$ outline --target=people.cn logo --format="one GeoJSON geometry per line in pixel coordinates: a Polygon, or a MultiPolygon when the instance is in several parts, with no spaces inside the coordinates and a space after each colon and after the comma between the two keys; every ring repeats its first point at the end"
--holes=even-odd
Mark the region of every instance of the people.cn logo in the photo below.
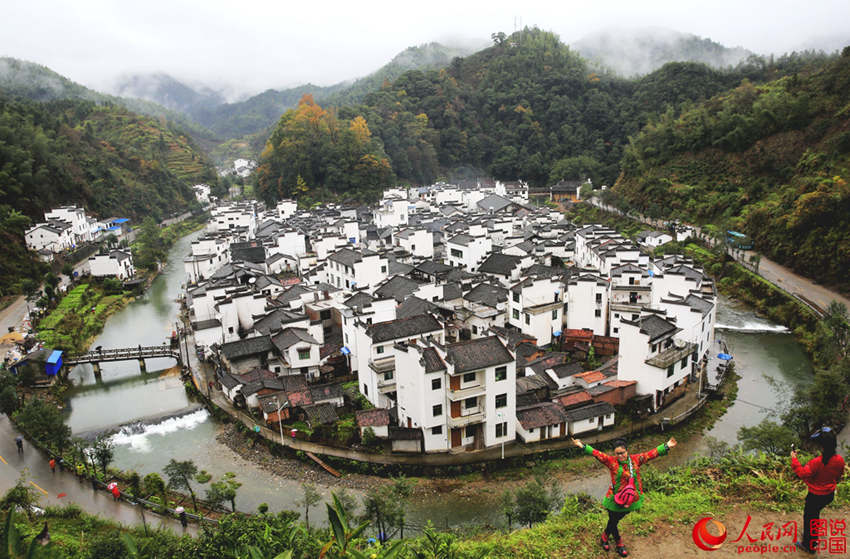
{"type": "Polygon", "coordinates": [[[702,550],[711,551],[718,549],[725,540],[727,536],[727,532],[724,524],[710,517],[704,517],[697,522],[694,526],[692,534],[694,543],[702,550]],[[708,528],[709,524],[713,524],[719,534],[716,535],[709,533],[708,528]]]}

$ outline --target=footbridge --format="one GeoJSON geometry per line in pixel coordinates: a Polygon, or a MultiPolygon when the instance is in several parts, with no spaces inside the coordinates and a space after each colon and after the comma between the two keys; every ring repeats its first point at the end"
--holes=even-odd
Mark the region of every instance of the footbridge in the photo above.
{"type": "Polygon", "coordinates": [[[172,346],[165,343],[157,346],[140,346],[125,348],[103,348],[99,346],[94,349],[84,353],[68,355],[64,360],[64,365],[71,367],[85,363],[93,364],[96,374],[99,374],[100,363],[118,361],[138,360],[142,372],[146,371],[145,359],[154,358],[174,358],[178,364],[182,364],[182,357],[179,346],[172,346]]]}

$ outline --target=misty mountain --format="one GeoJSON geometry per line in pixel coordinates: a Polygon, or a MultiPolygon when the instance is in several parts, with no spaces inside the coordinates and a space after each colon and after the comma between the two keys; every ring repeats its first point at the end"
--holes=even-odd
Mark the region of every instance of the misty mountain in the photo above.
{"type": "Polygon", "coordinates": [[[98,104],[109,104],[121,106],[133,112],[148,116],[171,121],[190,134],[207,149],[218,142],[213,133],[198,124],[183,113],[169,109],[149,100],[114,96],[95,91],[73,81],[42,65],[9,57],[0,57],[0,91],[14,97],[20,97],[34,101],[43,102],[65,99],[92,101],[98,104]]]}
{"type": "Polygon", "coordinates": [[[190,116],[201,110],[212,108],[225,103],[226,99],[220,92],[207,88],[194,88],[165,73],[151,73],[149,74],[132,74],[119,77],[113,87],[114,92],[121,97],[129,97],[149,100],[169,109],[185,113],[190,116]]]}
{"type": "Polygon", "coordinates": [[[342,105],[360,102],[368,94],[381,88],[384,83],[393,81],[407,71],[437,69],[447,66],[454,57],[470,54],[470,49],[450,47],[434,42],[408,48],[397,55],[387,64],[371,74],[351,82],[341,82],[327,87],[308,84],[281,90],[271,89],[240,102],[225,104],[193,114],[197,121],[224,138],[235,138],[259,132],[272,126],[286,110],[294,108],[304,94],[312,94],[315,100],[331,105],[342,105]]]}
{"type": "Polygon", "coordinates": [[[729,48],[709,39],[665,29],[653,28],[632,30],[615,29],[602,31],[586,36],[570,46],[593,65],[611,70],[625,77],[634,77],[648,74],[660,68],[668,62],[698,62],[717,68],[724,68],[735,66],[755,53],[740,47],[729,48]]]}

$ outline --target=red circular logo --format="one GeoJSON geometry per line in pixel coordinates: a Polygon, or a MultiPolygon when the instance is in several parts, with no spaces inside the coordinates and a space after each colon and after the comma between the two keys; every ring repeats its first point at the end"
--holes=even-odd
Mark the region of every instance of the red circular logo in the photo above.
{"type": "Polygon", "coordinates": [[[694,526],[692,534],[694,543],[702,550],[711,551],[718,549],[725,540],[727,536],[727,532],[725,526],[720,522],[710,517],[704,517],[697,522],[694,526]],[[708,532],[708,524],[713,524],[718,532],[717,536],[708,532]]]}

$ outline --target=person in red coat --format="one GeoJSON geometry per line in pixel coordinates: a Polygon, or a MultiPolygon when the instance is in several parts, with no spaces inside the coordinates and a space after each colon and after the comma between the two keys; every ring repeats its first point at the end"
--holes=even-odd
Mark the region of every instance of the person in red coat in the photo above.
{"type": "Polygon", "coordinates": [[[802,542],[795,542],[800,550],[813,555],[818,548],[818,537],[812,533],[812,522],[819,519],[822,509],[833,501],[836,487],[843,474],[845,463],[843,457],[836,453],[836,438],[834,432],[828,427],[822,427],[811,436],[811,440],[822,450],[821,455],[811,460],[805,465],[801,465],[798,459],[796,450],[792,449],[791,456],[791,466],[796,475],[805,482],[809,490],[805,500],[802,542]]]}
{"type": "Polygon", "coordinates": [[[628,552],[618,530],[618,523],[625,515],[642,507],[644,500],[640,468],[649,461],[659,456],[664,455],[677,444],[675,438],[670,438],[668,442],[650,450],[639,454],[630,455],[627,450],[625,441],[619,438],[614,444],[614,456],[611,456],[582,443],[579,439],[572,439],[573,444],[584,449],[585,453],[591,455],[608,468],[611,478],[611,484],[602,502],[603,506],[608,512],[608,522],[600,538],[601,547],[606,551],[610,551],[610,538],[614,539],[617,553],[622,557],[628,557],[628,552]],[[632,480],[638,498],[630,505],[622,506],[615,501],[614,497],[620,490],[628,485],[632,480]]]}

